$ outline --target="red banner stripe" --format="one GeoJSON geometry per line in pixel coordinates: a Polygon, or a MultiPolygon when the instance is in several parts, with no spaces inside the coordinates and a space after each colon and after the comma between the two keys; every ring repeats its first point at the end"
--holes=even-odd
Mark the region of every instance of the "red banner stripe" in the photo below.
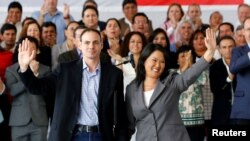
{"type": "Polygon", "coordinates": [[[154,1],[150,0],[137,0],[138,5],[144,6],[157,5],[170,5],[172,3],[178,3],[182,5],[189,5],[195,3],[202,5],[236,5],[244,3],[244,0],[152,0],[154,1]]]}

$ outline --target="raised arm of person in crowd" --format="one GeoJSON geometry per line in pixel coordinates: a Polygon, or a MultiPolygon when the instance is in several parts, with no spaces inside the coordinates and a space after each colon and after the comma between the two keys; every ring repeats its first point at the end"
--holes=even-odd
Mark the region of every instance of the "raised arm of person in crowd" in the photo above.
{"type": "Polygon", "coordinates": [[[207,49],[204,55],[204,58],[207,62],[211,62],[213,58],[216,48],[216,37],[215,33],[212,29],[208,28],[206,31],[205,46],[206,44],[207,49]]]}
{"type": "Polygon", "coordinates": [[[35,56],[35,51],[32,51],[30,47],[28,46],[30,46],[30,42],[27,40],[29,39],[25,39],[22,43],[23,44],[19,44],[19,48],[18,61],[20,66],[20,70],[21,72],[25,72],[28,68],[31,62],[35,56]]]}
{"type": "Polygon", "coordinates": [[[63,15],[64,17],[65,24],[68,25],[68,23],[69,23],[71,19],[70,14],[70,6],[68,4],[64,3],[63,15]]]}

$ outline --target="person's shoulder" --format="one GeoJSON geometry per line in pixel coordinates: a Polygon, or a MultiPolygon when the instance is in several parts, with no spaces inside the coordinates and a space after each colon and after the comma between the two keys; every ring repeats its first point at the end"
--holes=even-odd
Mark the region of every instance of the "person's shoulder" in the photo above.
{"type": "Polygon", "coordinates": [[[122,70],[118,68],[109,62],[103,61],[101,61],[102,66],[106,67],[105,68],[105,69],[109,69],[109,72],[110,70],[113,74],[113,72],[116,73],[122,73],[122,70]]]}
{"type": "Polygon", "coordinates": [[[31,18],[32,17],[36,19],[38,19],[39,15],[40,15],[40,11],[35,11],[31,14],[31,18]]]}
{"type": "Polygon", "coordinates": [[[248,45],[244,45],[242,46],[238,46],[233,48],[232,53],[233,54],[243,54],[247,52],[249,47],[248,45]]]}
{"type": "Polygon", "coordinates": [[[138,89],[139,86],[137,84],[135,79],[131,81],[126,87],[126,95],[127,93],[129,97],[130,94],[131,93],[137,89],[138,89]]]}
{"type": "Polygon", "coordinates": [[[50,67],[41,63],[39,63],[39,67],[42,69],[47,71],[50,70],[50,67]]]}
{"type": "Polygon", "coordinates": [[[129,87],[136,87],[137,85],[136,80],[134,79],[126,86],[129,87]]]}
{"type": "Polygon", "coordinates": [[[212,69],[218,68],[217,67],[222,65],[223,63],[223,62],[222,58],[219,59],[214,61],[210,67],[210,71],[212,69]]]}
{"type": "Polygon", "coordinates": [[[123,17],[118,20],[120,22],[124,22],[125,20],[125,18],[123,17]]]}
{"type": "Polygon", "coordinates": [[[19,64],[17,63],[15,63],[11,65],[6,68],[6,70],[13,71],[13,70],[17,72],[19,68],[19,64]]]}
{"type": "Polygon", "coordinates": [[[161,79],[161,82],[164,84],[171,84],[171,82],[173,82],[175,80],[176,76],[181,75],[179,74],[177,69],[170,69],[165,77],[161,79]]]}
{"type": "Polygon", "coordinates": [[[57,9],[57,10],[54,16],[56,15],[60,15],[63,16],[63,12],[61,12],[61,11],[57,9]]]}
{"type": "Polygon", "coordinates": [[[65,62],[60,63],[63,65],[72,65],[83,62],[79,59],[74,59],[76,60],[72,60],[65,62]]]}

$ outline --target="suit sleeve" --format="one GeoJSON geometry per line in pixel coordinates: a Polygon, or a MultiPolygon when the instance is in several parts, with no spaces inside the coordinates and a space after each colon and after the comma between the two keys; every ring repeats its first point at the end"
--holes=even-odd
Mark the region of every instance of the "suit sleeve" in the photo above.
{"type": "Polygon", "coordinates": [[[235,74],[246,68],[250,66],[250,60],[248,54],[249,53],[245,53],[245,54],[240,53],[240,49],[242,48],[234,48],[232,52],[232,55],[230,65],[230,71],[234,74],[235,74]]]}
{"type": "Polygon", "coordinates": [[[128,130],[129,140],[134,133],[135,131],[135,119],[133,113],[131,101],[132,101],[130,96],[131,94],[131,86],[129,85],[128,87],[127,85],[125,98],[126,108],[126,112],[128,120],[128,130]]]}
{"type": "Polygon", "coordinates": [[[32,94],[37,95],[46,95],[52,93],[54,94],[55,93],[57,78],[59,78],[60,66],[58,66],[54,71],[47,76],[40,78],[35,77],[30,68],[27,71],[23,73],[19,72],[19,76],[20,76],[22,81],[26,87],[32,94]]]}
{"type": "Polygon", "coordinates": [[[204,70],[207,70],[210,65],[204,58],[201,58],[199,61],[194,64],[188,69],[186,71],[179,75],[175,75],[177,76],[173,79],[172,83],[173,81],[173,85],[179,92],[177,93],[181,93],[186,90],[189,86],[195,82],[204,70]]]}
{"type": "Polygon", "coordinates": [[[17,96],[23,92],[24,90],[25,92],[25,87],[23,83],[20,79],[17,72],[15,72],[9,68],[7,68],[6,71],[5,75],[6,81],[6,85],[12,96],[17,96]]]}

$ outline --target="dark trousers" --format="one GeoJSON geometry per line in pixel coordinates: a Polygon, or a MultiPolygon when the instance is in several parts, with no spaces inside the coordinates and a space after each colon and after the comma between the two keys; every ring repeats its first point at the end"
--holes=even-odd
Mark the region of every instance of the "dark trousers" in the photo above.
{"type": "Polygon", "coordinates": [[[198,125],[196,126],[186,126],[186,128],[187,130],[191,141],[204,141],[205,133],[205,129],[203,125],[198,125]]]}
{"type": "Polygon", "coordinates": [[[102,138],[101,133],[97,132],[87,132],[81,131],[83,132],[77,131],[73,136],[72,141],[102,141],[102,138]]]}

